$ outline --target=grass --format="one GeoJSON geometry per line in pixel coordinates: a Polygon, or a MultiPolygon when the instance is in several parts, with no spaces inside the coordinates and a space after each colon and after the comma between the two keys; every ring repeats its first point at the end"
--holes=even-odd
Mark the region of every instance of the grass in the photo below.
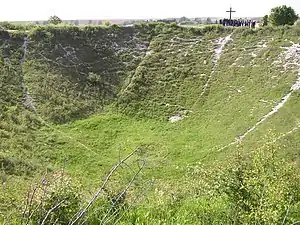
{"type": "MultiPolygon", "coordinates": [[[[222,147],[234,141],[236,137],[243,134],[272,109],[290,89],[297,77],[296,71],[290,70],[281,73],[282,68],[272,64],[283,51],[282,46],[289,46],[291,41],[297,42],[300,38],[294,32],[293,28],[263,29],[254,30],[246,29],[224,30],[218,27],[200,29],[165,26],[159,25],[152,27],[127,28],[90,28],[80,28],[47,27],[37,28],[30,35],[31,41],[24,76],[29,92],[36,101],[37,114],[25,109],[21,104],[17,105],[18,118],[25,123],[15,122],[11,119],[11,111],[16,104],[2,97],[0,102],[3,109],[1,116],[1,137],[7,136],[0,145],[4,150],[0,156],[6,164],[3,175],[11,177],[4,182],[9,194],[18,189],[18,203],[29,185],[46,170],[53,171],[63,167],[71,177],[82,185],[86,195],[100,185],[105,174],[119,159],[138,147],[143,146],[147,151],[147,165],[143,173],[146,180],[156,179],[155,185],[144,202],[129,212],[122,222],[124,224],[192,224],[199,223],[228,224],[232,222],[229,216],[231,209],[225,196],[210,199],[206,196],[196,197],[200,178],[189,176],[189,170],[200,164],[208,170],[220,166],[227,166],[237,152],[247,152],[256,149],[290,131],[299,123],[299,114],[298,93],[294,93],[286,105],[247,136],[243,143],[218,151],[222,147]],[[234,41],[228,43],[209,82],[208,88],[204,95],[200,96],[214,66],[212,61],[218,38],[230,35],[234,41]],[[168,118],[183,110],[191,111],[184,120],[173,124],[168,122],[168,118]],[[64,47],[69,47],[69,53],[78,47],[76,55],[65,57],[64,47]],[[32,125],[21,116],[25,111],[32,120],[32,125]],[[26,171],[20,174],[9,174],[8,171],[17,171],[26,171]],[[110,34],[117,34],[110,41],[110,34]],[[100,60],[98,64],[93,64],[95,59],[100,60]],[[22,189],[15,187],[23,183],[22,189]],[[115,55],[116,50],[121,52],[115,55]],[[38,53],[42,52],[45,58],[38,53]]],[[[281,138],[277,144],[283,157],[299,164],[299,132],[295,132],[281,138]]],[[[2,59],[1,69],[3,82],[17,88],[15,79],[23,79],[10,74],[2,59]]],[[[23,90],[13,89],[7,85],[4,94],[11,93],[11,99],[18,99],[23,90]]],[[[15,60],[14,68],[21,74],[18,63],[22,53],[9,55],[15,60]]],[[[19,51],[22,43],[18,38],[16,47],[11,52],[19,51]]]]}

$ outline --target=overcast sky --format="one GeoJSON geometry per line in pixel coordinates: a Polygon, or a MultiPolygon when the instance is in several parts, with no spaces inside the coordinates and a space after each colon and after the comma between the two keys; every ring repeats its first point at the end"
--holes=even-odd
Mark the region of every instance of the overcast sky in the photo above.
{"type": "Polygon", "coordinates": [[[230,1],[222,0],[146,0],[76,0],[1,0],[0,13],[0,20],[16,21],[23,20],[47,20],[52,15],[58,15],[62,20],[81,19],[107,19],[122,18],[127,19],[180,17],[184,16],[189,17],[223,17],[227,16],[226,11],[230,5],[238,12],[233,15],[239,17],[262,16],[268,13],[272,7],[285,4],[291,6],[300,14],[300,0],[228,0],[230,1]]]}

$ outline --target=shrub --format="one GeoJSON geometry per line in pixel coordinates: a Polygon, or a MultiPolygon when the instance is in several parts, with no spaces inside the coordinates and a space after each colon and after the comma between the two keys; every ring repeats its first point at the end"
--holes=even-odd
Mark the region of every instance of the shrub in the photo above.
{"type": "Polygon", "coordinates": [[[110,26],[112,24],[110,22],[106,20],[105,22],[104,20],[104,25],[106,26],[110,26]]]}
{"type": "Polygon", "coordinates": [[[26,162],[23,160],[18,160],[14,158],[6,157],[0,155],[0,171],[7,175],[14,175],[19,176],[24,175],[24,174],[28,176],[32,175],[35,170],[36,170],[36,166],[32,165],[31,164],[26,162]]]}
{"type": "Polygon", "coordinates": [[[233,217],[241,224],[250,224],[248,223],[265,224],[292,223],[300,219],[300,216],[298,215],[300,203],[300,178],[296,166],[281,159],[277,154],[274,146],[267,146],[265,149],[253,151],[249,157],[239,156],[234,164],[227,169],[218,171],[218,176],[215,180],[215,188],[216,186],[220,195],[225,194],[233,210],[233,217]]]}
{"type": "Polygon", "coordinates": [[[46,224],[68,224],[72,217],[78,212],[80,205],[82,199],[79,191],[80,185],[75,183],[62,171],[57,171],[59,172],[54,172],[45,178],[43,180],[39,187],[35,189],[30,197],[32,200],[32,204],[28,208],[26,216],[30,218],[32,224],[41,224],[44,220],[46,224]],[[33,215],[30,217],[30,215],[33,211],[33,215]]]}
{"type": "Polygon", "coordinates": [[[57,25],[61,23],[62,23],[62,21],[58,16],[54,15],[55,16],[51,16],[48,21],[49,24],[57,25]]]}
{"type": "Polygon", "coordinates": [[[269,16],[267,15],[266,14],[263,18],[263,26],[267,26],[268,24],[269,16]]]}
{"type": "Polygon", "coordinates": [[[295,11],[292,7],[288,7],[285,5],[277,7],[276,7],[271,10],[271,14],[269,16],[269,22],[272,23],[270,24],[275,26],[286,25],[294,25],[298,18],[298,16],[295,11]]]}
{"type": "Polygon", "coordinates": [[[15,30],[16,26],[14,24],[4,21],[5,22],[0,22],[0,28],[7,30],[15,30]]]}
{"type": "Polygon", "coordinates": [[[298,20],[295,24],[294,29],[296,33],[296,35],[300,36],[300,20],[298,20]]]}

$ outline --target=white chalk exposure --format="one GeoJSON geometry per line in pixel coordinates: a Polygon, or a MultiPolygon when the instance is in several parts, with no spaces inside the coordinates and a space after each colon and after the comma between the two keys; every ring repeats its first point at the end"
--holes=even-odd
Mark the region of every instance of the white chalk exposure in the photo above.
{"type": "Polygon", "coordinates": [[[212,77],[215,72],[218,65],[218,63],[225,47],[228,42],[232,40],[231,37],[231,35],[226,36],[228,37],[223,38],[219,38],[217,41],[217,47],[214,51],[213,62],[214,65],[213,66],[212,71],[209,76],[204,86],[203,90],[200,95],[196,102],[194,103],[193,108],[195,107],[195,106],[201,98],[206,92],[212,77]]]}
{"type": "MultiPolygon", "coordinates": [[[[197,104],[200,99],[205,93],[208,87],[211,80],[213,74],[214,74],[222,53],[227,43],[232,40],[231,37],[231,35],[226,36],[228,37],[223,38],[219,38],[217,41],[217,47],[214,51],[213,62],[214,63],[212,71],[204,86],[203,90],[200,95],[197,101],[195,102],[193,107],[197,104]]],[[[174,123],[179,121],[183,119],[185,115],[176,115],[169,118],[169,122],[174,123]]],[[[199,41],[201,40],[196,39],[192,41],[199,41]]]]}
{"type": "Polygon", "coordinates": [[[21,61],[21,67],[22,75],[22,79],[21,83],[22,89],[23,90],[25,89],[24,78],[24,63],[26,58],[27,52],[28,40],[26,36],[24,39],[24,40],[22,48],[23,48],[23,55],[21,61]]]}
{"type": "Polygon", "coordinates": [[[286,60],[293,61],[293,65],[298,65],[298,78],[292,86],[289,93],[282,98],[281,102],[278,103],[269,113],[264,116],[251,128],[241,136],[240,135],[239,139],[242,140],[250,133],[255,130],[257,126],[261,124],[266,120],[277,112],[284,106],[291,96],[293,92],[300,90],[300,46],[299,44],[295,44],[293,45],[285,48],[286,50],[281,56],[281,58],[283,58],[286,60]]]}
{"type": "Polygon", "coordinates": [[[179,121],[183,119],[183,117],[179,116],[173,116],[169,118],[169,122],[174,123],[179,121]]]}
{"type": "Polygon", "coordinates": [[[200,93],[200,97],[202,97],[206,91],[211,80],[212,76],[215,72],[222,53],[227,43],[232,40],[231,37],[231,35],[228,35],[228,36],[224,38],[220,38],[218,41],[218,47],[215,49],[214,56],[213,60],[214,64],[212,71],[207,81],[201,94],[200,93]]]}
{"type": "Polygon", "coordinates": [[[184,118],[188,116],[188,114],[192,112],[193,111],[187,110],[180,110],[182,111],[178,111],[176,115],[169,118],[169,122],[174,123],[184,119],[184,118]]]}
{"type": "Polygon", "coordinates": [[[279,109],[282,108],[289,99],[292,93],[292,90],[291,92],[287,94],[287,95],[283,97],[281,102],[276,105],[269,113],[265,115],[252,127],[248,130],[241,136],[240,135],[239,139],[242,140],[250,133],[255,130],[257,126],[261,124],[270,117],[277,112],[278,112],[279,109]]]}
{"type": "Polygon", "coordinates": [[[23,47],[23,55],[21,61],[21,69],[22,75],[21,86],[24,93],[23,101],[23,105],[28,108],[34,111],[36,111],[33,98],[30,96],[28,91],[25,86],[24,69],[24,65],[26,58],[26,57],[28,53],[28,44],[29,42],[27,37],[24,38],[23,47]]]}
{"type": "Polygon", "coordinates": [[[236,140],[221,148],[217,151],[221,151],[233,145],[237,144],[242,141],[246,136],[252,132],[261,124],[269,118],[276,113],[287,103],[291,96],[293,92],[298,91],[300,90],[300,44],[293,44],[292,46],[283,48],[287,50],[282,54],[280,55],[280,59],[275,63],[283,63],[283,61],[285,61],[284,68],[287,69],[287,65],[298,66],[292,68],[297,69],[298,73],[298,77],[294,84],[291,86],[290,91],[287,95],[285,95],[279,103],[267,114],[262,117],[254,126],[249,129],[242,135],[236,138],[236,140]]]}
{"type": "Polygon", "coordinates": [[[214,66],[213,73],[215,68],[216,68],[217,64],[220,59],[222,53],[224,49],[224,48],[228,42],[232,40],[231,37],[231,35],[228,35],[228,36],[224,38],[220,38],[218,41],[218,46],[215,50],[214,59],[214,66]]]}
{"type": "Polygon", "coordinates": [[[297,81],[295,82],[291,88],[292,91],[296,91],[300,89],[300,72],[299,72],[297,81]]]}

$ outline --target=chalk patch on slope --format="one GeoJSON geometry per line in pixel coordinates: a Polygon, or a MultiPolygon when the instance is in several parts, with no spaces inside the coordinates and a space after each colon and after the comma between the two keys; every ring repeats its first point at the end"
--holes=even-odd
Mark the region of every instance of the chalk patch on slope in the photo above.
{"type": "Polygon", "coordinates": [[[283,107],[287,101],[288,101],[292,94],[292,91],[287,94],[287,95],[282,98],[282,101],[277,104],[269,113],[265,115],[252,127],[248,130],[241,136],[240,135],[239,139],[242,140],[250,133],[255,130],[257,126],[261,124],[270,117],[279,111],[279,109],[283,107]]]}
{"type": "Polygon", "coordinates": [[[35,112],[36,112],[35,102],[33,98],[30,95],[27,88],[25,88],[24,68],[24,64],[26,59],[26,57],[28,53],[28,46],[29,42],[27,37],[24,37],[24,42],[22,48],[23,46],[23,56],[21,60],[21,64],[22,78],[22,88],[24,92],[23,103],[24,106],[35,112]]]}
{"type": "Polygon", "coordinates": [[[153,50],[147,50],[146,55],[146,56],[151,55],[153,54],[153,50]]]}
{"type": "Polygon", "coordinates": [[[291,86],[292,91],[296,91],[300,89],[300,72],[299,72],[297,81],[293,84],[292,88],[291,86]]]}
{"type": "MultiPolygon", "coordinates": [[[[127,92],[132,85],[136,79],[137,72],[141,66],[142,60],[136,68],[134,73],[130,79],[130,80],[126,87],[121,91],[121,95],[122,95],[127,92]]],[[[153,54],[154,51],[150,49],[151,44],[152,40],[151,40],[146,49],[144,48],[142,48],[144,52],[144,56],[147,56],[153,54]]]]}
{"type": "MultiPolygon", "coordinates": [[[[183,38],[176,36],[170,40],[172,44],[171,47],[172,47],[174,43],[180,43],[181,46],[183,44],[189,46],[189,47],[186,52],[185,50],[184,57],[185,57],[189,55],[189,51],[193,52],[193,47],[202,41],[202,39],[201,37],[191,38],[183,38]]],[[[168,121],[171,123],[175,123],[180,121],[187,117],[187,114],[193,112],[189,110],[182,110],[174,113],[175,115],[172,116],[168,118],[168,121]]],[[[167,49],[167,52],[170,52],[173,54],[176,54],[176,52],[172,51],[172,53],[171,50],[173,49],[167,49]]],[[[172,106],[177,106],[175,105],[166,104],[167,107],[172,106]]],[[[178,50],[179,53],[182,52],[182,48],[178,50]]],[[[205,76],[205,74],[201,74],[200,77],[203,76],[205,76]]],[[[183,108],[185,107],[180,107],[183,108]]]]}
{"type": "MultiPolygon", "coordinates": [[[[232,40],[231,37],[231,35],[229,35],[224,38],[219,38],[217,41],[217,47],[214,51],[213,60],[213,66],[212,71],[209,76],[198,99],[197,99],[192,108],[194,108],[194,107],[205,93],[206,92],[212,77],[212,76],[215,72],[218,65],[218,60],[219,62],[222,53],[227,43],[232,40]]],[[[185,116],[186,118],[186,114],[192,111],[188,111],[186,110],[182,112],[177,112],[177,115],[172,116],[169,118],[169,122],[174,123],[184,119],[185,116]]],[[[195,39],[191,41],[200,41],[199,39],[195,39]]]]}
{"type": "Polygon", "coordinates": [[[36,111],[36,107],[35,107],[33,98],[30,96],[28,91],[26,87],[25,86],[24,69],[24,65],[26,58],[26,57],[28,53],[28,47],[29,41],[27,37],[24,37],[24,41],[22,46],[23,50],[23,56],[22,56],[20,64],[21,68],[21,78],[22,76],[21,83],[21,87],[23,91],[24,94],[23,99],[23,105],[31,110],[36,111]]]}
{"type": "Polygon", "coordinates": [[[270,117],[279,111],[287,102],[291,96],[293,92],[300,90],[300,44],[295,44],[289,47],[285,47],[286,51],[280,55],[280,58],[284,58],[286,60],[292,60],[294,65],[298,65],[298,77],[294,84],[291,86],[290,91],[287,95],[285,95],[282,99],[269,113],[264,116],[252,127],[248,130],[241,136],[239,136],[239,139],[242,140],[250,133],[255,130],[257,126],[261,124],[265,121],[270,117]]]}
{"type": "Polygon", "coordinates": [[[216,68],[217,64],[220,59],[222,53],[224,49],[224,48],[228,42],[232,40],[231,35],[226,36],[228,37],[223,38],[219,38],[218,41],[218,46],[215,50],[214,55],[214,61],[213,59],[214,64],[213,73],[215,68],[216,68]]]}
{"type": "Polygon", "coordinates": [[[179,121],[183,119],[183,117],[179,116],[173,116],[169,118],[169,122],[174,123],[179,121]]]}
{"type": "Polygon", "coordinates": [[[263,40],[259,42],[256,47],[261,48],[267,48],[268,47],[267,43],[269,43],[265,40],[263,40]]]}
{"type": "Polygon", "coordinates": [[[222,53],[226,45],[229,41],[232,41],[231,34],[223,38],[219,38],[217,41],[217,47],[214,51],[213,60],[213,66],[212,71],[209,76],[207,80],[199,97],[194,104],[193,107],[194,108],[201,98],[206,92],[210,83],[212,77],[215,72],[222,53]]]}
{"type": "MultiPolygon", "coordinates": [[[[268,41],[264,40],[263,40],[254,45],[252,45],[254,43],[251,43],[251,47],[250,46],[247,48],[239,48],[245,53],[240,53],[240,55],[230,67],[245,68],[245,66],[257,67],[258,66],[256,63],[258,59],[256,58],[260,58],[261,52],[268,47],[268,41]],[[250,55],[251,59],[248,59],[248,58],[250,55]],[[247,59],[246,61],[245,58],[247,58],[247,59]]],[[[249,43],[248,41],[245,43],[249,43]]],[[[236,48],[232,49],[235,50],[236,48]]]]}
{"type": "Polygon", "coordinates": [[[176,115],[169,118],[169,122],[174,123],[184,119],[184,118],[188,116],[186,115],[192,111],[189,110],[181,110],[183,111],[178,111],[176,115]]]}
{"type": "Polygon", "coordinates": [[[256,58],[257,56],[257,54],[253,52],[251,54],[252,57],[256,58]]]}
{"type": "Polygon", "coordinates": [[[200,95],[201,98],[205,93],[211,80],[212,76],[215,72],[222,53],[227,43],[232,40],[231,37],[231,35],[226,36],[228,37],[223,38],[219,38],[217,44],[219,46],[215,49],[214,54],[213,61],[214,65],[211,73],[209,77],[204,86],[204,88],[201,94],[200,95]]]}
{"type": "Polygon", "coordinates": [[[300,129],[300,124],[298,124],[298,125],[294,127],[294,128],[287,132],[282,134],[275,138],[271,141],[266,143],[266,144],[259,148],[259,149],[263,149],[266,146],[270,144],[271,144],[275,143],[283,138],[296,132],[300,129]]]}
{"type": "Polygon", "coordinates": [[[257,127],[258,126],[264,122],[269,118],[280,110],[288,101],[293,93],[293,92],[298,91],[300,90],[300,44],[293,44],[292,46],[288,47],[282,47],[287,50],[279,56],[279,60],[278,60],[274,63],[282,63],[285,68],[286,69],[288,64],[289,65],[297,65],[298,77],[294,84],[291,86],[290,91],[287,95],[285,95],[279,103],[267,114],[262,117],[254,126],[249,129],[242,135],[237,137],[234,141],[223,147],[217,150],[221,151],[244,140],[245,137],[256,129],[257,127]],[[283,64],[284,60],[285,64],[283,64]]]}
{"type": "Polygon", "coordinates": [[[23,55],[21,59],[20,65],[21,67],[22,77],[21,86],[23,91],[25,91],[25,87],[24,74],[24,65],[27,53],[28,45],[28,41],[27,37],[24,37],[24,40],[22,48],[23,48],[23,55]]]}

